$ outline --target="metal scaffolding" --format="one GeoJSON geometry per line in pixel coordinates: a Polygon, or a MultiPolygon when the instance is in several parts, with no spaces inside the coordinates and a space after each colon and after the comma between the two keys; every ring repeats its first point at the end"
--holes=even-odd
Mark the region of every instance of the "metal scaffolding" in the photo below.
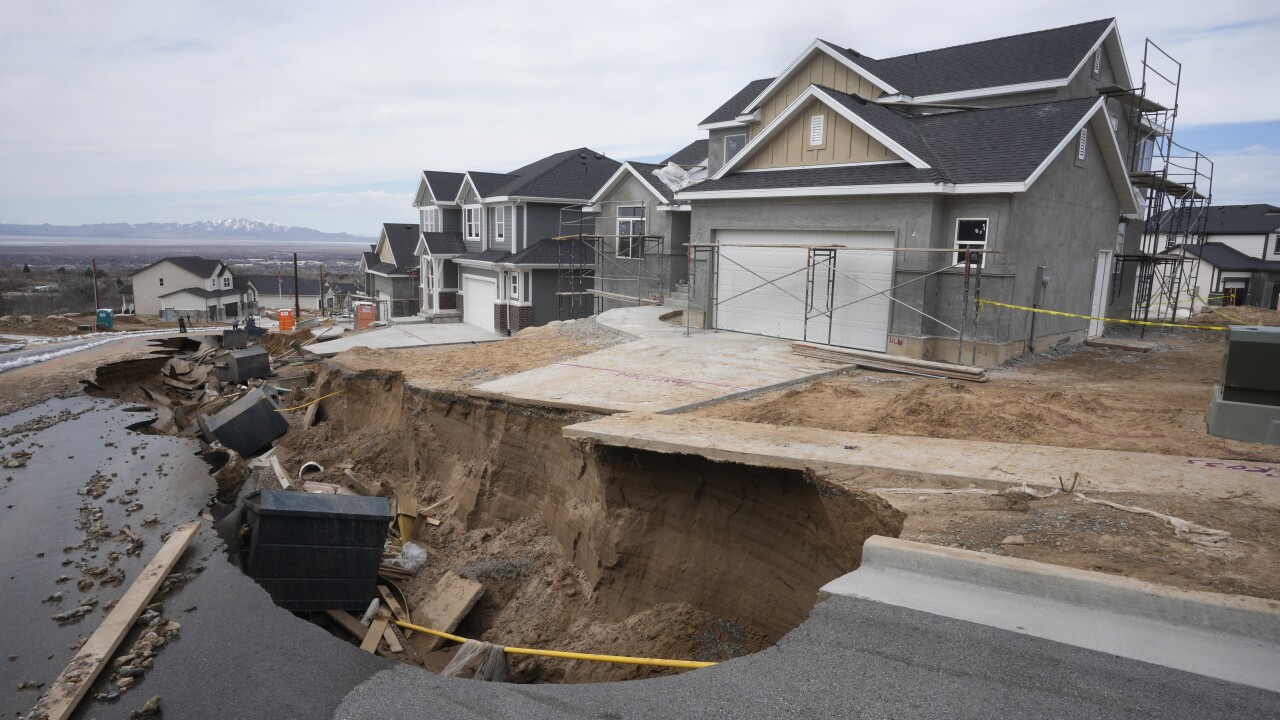
{"type": "Polygon", "coordinates": [[[663,262],[647,263],[646,258],[663,255],[666,239],[661,235],[644,234],[622,235],[596,232],[594,214],[586,212],[588,207],[635,205],[634,201],[606,201],[589,205],[566,206],[560,210],[560,234],[550,239],[557,243],[558,273],[557,294],[559,319],[564,320],[586,317],[603,311],[606,300],[648,305],[664,304],[665,270],[663,262]]]}
{"type": "Polygon", "coordinates": [[[957,344],[957,364],[963,361],[966,328],[972,316],[972,329],[969,334],[971,364],[976,362],[979,314],[976,307],[981,299],[983,256],[999,254],[999,250],[968,248],[859,247],[836,244],[813,245],[791,244],[747,244],[690,242],[687,256],[690,292],[689,310],[684,313],[686,335],[692,332],[691,310],[695,308],[693,290],[697,285],[697,264],[703,258],[707,265],[707,300],[699,308],[709,315],[713,326],[717,326],[716,313],[721,306],[751,292],[770,286],[801,303],[804,310],[802,337],[789,339],[835,345],[833,331],[837,311],[877,297],[883,297],[955,333],[957,344]],[[932,270],[899,272],[919,272],[914,278],[879,290],[836,266],[840,253],[858,253],[880,252],[961,255],[963,259],[932,270]],[[895,296],[894,291],[948,271],[962,268],[963,276],[962,317],[957,327],[895,296]],[[725,248],[781,248],[805,251],[805,261],[802,266],[773,277],[766,277],[721,252],[725,248]],[[720,297],[719,277],[721,265],[726,262],[755,277],[760,283],[727,297],[720,297]],[[871,292],[866,295],[840,304],[836,303],[836,283],[841,277],[871,292]],[[804,298],[795,295],[778,283],[804,272],[804,298]],[[821,319],[825,319],[826,334],[821,331],[821,319]],[[971,316],[970,301],[976,306],[971,316]]]}
{"type": "Polygon", "coordinates": [[[1113,270],[1113,299],[1120,298],[1126,267],[1134,267],[1135,280],[1132,319],[1176,321],[1183,307],[1190,315],[1196,300],[1200,262],[1197,254],[1188,252],[1185,247],[1198,247],[1204,243],[1206,218],[1212,195],[1213,163],[1207,157],[1174,141],[1182,65],[1148,38],[1143,52],[1141,85],[1136,88],[1105,88],[1107,95],[1120,101],[1125,108],[1130,137],[1128,163],[1131,184],[1142,194],[1145,205],[1141,236],[1136,253],[1117,253],[1113,270]],[[1182,245],[1180,252],[1169,252],[1182,245]]]}

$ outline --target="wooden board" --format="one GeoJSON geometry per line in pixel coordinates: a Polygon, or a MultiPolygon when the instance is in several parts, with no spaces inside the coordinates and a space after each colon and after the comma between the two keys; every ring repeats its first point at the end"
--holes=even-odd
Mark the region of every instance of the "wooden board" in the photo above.
{"type": "Polygon", "coordinates": [[[199,521],[178,527],[130,586],[101,624],[51,686],[47,696],[47,706],[44,710],[50,720],[62,720],[69,717],[158,589],[161,583],[169,574],[200,528],[199,521]]]}
{"type": "MultiPolygon", "coordinates": [[[[423,602],[412,611],[413,624],[444,632],[452,632],[466,616],[484,593],[484,587],[479,583],[469,580],[449,571],[442,577],[433,590],[423,602]]],[[[421,634],[416,636],[414,643],[419,651],[424,653],[434,651],[444,640],[434,636],[421,634]]]]}
{"type": "Polygon", "coordinates": [[[918,374],[977,382],[987,382],[984,368],[930,361],[817,344],[801,342],[795,342],[791,344],[793,353],[803,356],[855,365],[860,367],[918,374]]]}
{"type": "Polygon", "coordinates": [[[370,653],[374,653],[377,649],[379,644],[382,640],[389,623],[386,617],[380,615],[373,620],[360,646],[361,649],[370,653]]]}

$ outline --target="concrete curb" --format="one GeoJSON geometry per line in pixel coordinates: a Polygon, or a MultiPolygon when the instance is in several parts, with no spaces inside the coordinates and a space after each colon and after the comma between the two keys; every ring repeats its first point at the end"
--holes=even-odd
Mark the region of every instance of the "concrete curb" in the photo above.
{"type": "Polygon", "coordinates": [[[1280,692],[1280,603],[1255,598],[1181,590],[1130,579],[1030,561],[875,536],[864,544],[862,567],[823,586],[819,598],[839,595],[866,599],[999,628],[1264,689],[1280,692]]]}

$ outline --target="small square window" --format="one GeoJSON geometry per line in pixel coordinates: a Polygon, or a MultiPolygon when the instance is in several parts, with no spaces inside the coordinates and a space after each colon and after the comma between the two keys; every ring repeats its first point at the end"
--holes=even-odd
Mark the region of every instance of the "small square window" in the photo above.
{"type": "Polygon", "coordinates": [[[955,266],[965,266],[967,256],[969,267],[985,267],[985,253],[969,252],[973,250],[986,250],[987,244],[989,219],[982,219],[962,218],[957,220],[957,225],[955,245],[957,250],[955,262],[955,266]]]}
{"type": "Polygon", "coordinates": [[[162,287],[164,286],[164,278],[159,278],[159,286],[162,287]]]}
{"type": "Polygon", "coordinates": [[[726,164],[740,152],[745,147],[747,140],[747,134],[739,134],[727,135],[724,139],[724,161],[726,164]]]}

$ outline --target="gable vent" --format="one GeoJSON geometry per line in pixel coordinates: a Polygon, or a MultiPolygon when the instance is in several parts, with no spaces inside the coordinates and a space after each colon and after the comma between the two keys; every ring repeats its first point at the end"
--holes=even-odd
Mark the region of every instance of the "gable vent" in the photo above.
{"type": "Polygon", "coordinates": [[[809,145],[814,146],[820,146],[824,144],[825,116],[820,114],[811,116],[809,145]]]}
{"type": "Polygon", "coordinates": [[[1096,77],[1100,73],[1102,56],[1102,48],[1098,47],[1095,52],[1093,66],[1093,73],[1096,77]]]}
{"type": "Polygon", "coordinates": [[[1081,161],[1085,160],[1088,134],[1088,128],[1085,127],[1081,129],[1078,146],[1078,155],[1077,159],[1081,161]]]}

